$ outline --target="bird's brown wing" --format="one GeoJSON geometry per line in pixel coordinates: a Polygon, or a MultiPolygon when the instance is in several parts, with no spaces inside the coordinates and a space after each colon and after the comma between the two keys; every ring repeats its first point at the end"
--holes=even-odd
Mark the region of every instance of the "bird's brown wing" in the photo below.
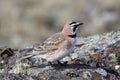
{"type": "Polygon", "coordinates": [[[55,50],[59,48],[60,47],[60,43],[61,45],[65,40],[65,38],[59,33],[56,34],[46,40],[45,41],[44,43],[43,43],[45,47],[46,48],[44,49],[50,51],[48,50],[52,51],[50,50],[55,50]]]}
{"type": "Polygon", "coordinates": [[[60,44],[64,42],[65,40],[65,38],[59,33],[56,34],[51,37],[50,36],[47,40],[46,39],[42,45],[38,45],[40,46],[35,48],[37,48],[37,50],[49,52],[48,53],[51,51],[54,51],[58,49],[60,46],[60,44]]]}
{"type": "Polygon", "coordinates": [[[54,51],[59,50],[57,49],[61,48],[62,45],[61,44],[65,42],[65,38],[59,33],[58,33],[54,35],[46,40],[45,40],[43,44],[34,45],[33,50],[32,52],[25,54],[27,55],[17,60],[18,61],[20,61],[27,58],[34,56],[34,55],[43,54],[49,53],[50,54],[54,53],[54,51]]]}

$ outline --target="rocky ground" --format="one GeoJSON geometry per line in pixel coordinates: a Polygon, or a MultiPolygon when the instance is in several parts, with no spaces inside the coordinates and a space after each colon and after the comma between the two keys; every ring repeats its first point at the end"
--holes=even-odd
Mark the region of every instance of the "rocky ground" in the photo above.
{"type": "MultiPolygon", "coordinates": [[[[105,34],[91,36],[84,38],[78,38],[77,41],[76,46],[74,50],[73,54],[71,54],[72,61],[69,61],[65,64],[61,65],[57,63],[52,64],[52,65],[40,58],[36,58],[33,56],[29,57],[25,57],[28,56],[25,54],[33,52],[32,51],[33,47],[26,48],[22,49],[14,49],[6,47],[0,48],[0,80],[120,80],[120,30],[116,30],[109,33],[103,33],[105,34]]],[[[63,62],[65,60],[64,58],[63,62]]]]}

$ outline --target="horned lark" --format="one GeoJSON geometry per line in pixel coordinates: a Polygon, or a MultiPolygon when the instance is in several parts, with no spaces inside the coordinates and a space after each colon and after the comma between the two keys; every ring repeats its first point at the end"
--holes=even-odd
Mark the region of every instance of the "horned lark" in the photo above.
{"type": "Polygon", "coordinates": [[[78,27],[79,26],[84,24],[82,23],[80,23],[73,21],[66,23],[61,32],[55,34],[43,42],[43,44],[35,46],[33,52],[34,54],[38,53],[40,54],[36,56],[39,57],[40,57],[48,61],[49,62],[59,61],[60,60],[67,56],[69,56],[72,52],[76,43],[76,34],[78,27]]]}

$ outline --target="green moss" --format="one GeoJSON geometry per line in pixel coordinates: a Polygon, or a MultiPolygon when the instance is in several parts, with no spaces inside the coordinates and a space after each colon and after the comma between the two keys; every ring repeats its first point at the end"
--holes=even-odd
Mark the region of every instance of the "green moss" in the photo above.
{"type": "Polygon", "coordinates": [[[114,53],[110,53],[108,57],[109,57],[111,61],[115,61],[116,59],[116,55],[114,53]]]}
{"type": "Polygon", "coordinates": [[[88,80],[92,78],[92,74],[88,71],[84,71],[86,72],[83,72],[83,77],[88,80]]]}
{"type": "Polygon", "coordinates": [[[68,79],[66,80],[72,80],[72,77],[68,77],[68,79]]]}
{"type": "Polygon", "coordinates": [[[24,69],[25,69],[30,66],[30,65],[26,63],[22,63],[21,67],[24,69]]]}
{"type": "Polygon", "coordinates": [[[40,80],[44,80],[46,79],[40,78],[38,79],[40,80]]]}
{"type": "Polygon", "coordinates": [[[91,59],[90,58],[89,56],[85,56],[85,60],[87,61],[91,59]]]}

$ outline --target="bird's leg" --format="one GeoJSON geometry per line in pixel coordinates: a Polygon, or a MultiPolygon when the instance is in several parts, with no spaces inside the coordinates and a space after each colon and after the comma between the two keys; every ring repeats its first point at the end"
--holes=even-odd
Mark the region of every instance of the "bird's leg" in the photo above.
{"type": "Polygon", "coordinates": [[[63,61],[64,66],[66,64],[75,64],[75,60],[73,60],[70,56],[69,54],[67,57],[63,58],[64,63],[63,61]]]}
{"type": "Polygon", "coordinates": [[[70,55],[67,56],[62,59],[62,64],[67,65],[65,64],[69,64],[68,63],[71,59],[70,55]]]}
{"type": "Polygon", "coordinates": [[[47,62],[51,65],[54,65],[58,63],[56,62],[49,62],[51,61],[47,62]]]}
{"type": "Polygon", "coordinates": [[[49,61],[48,63],[50,66],[55,67],[55,64],[49,61]]]}
{"type": "Polygon", "coordinates": [[[57,63],[58,61],[58,64],[62,65],[62,64],[58,59],[57,63]]]}
{"type": "Polygon", "coordinates": [[[62,63],[57,61],[51,62],[49,60],[48,64],[54,67],[59,64],[60,65],[62,65],[62,63]]]}
{"type": "Polygon", "coordinates": [[[67,61],[67,64],[76,64],[76,61],[71,59],[72,60],[67,61]]]}
{"type": "Polygon", "coordinates": [[[68,65],[71,60],[70,61],[66,61],[62,62],[58,60],[54,62],[49,62],[51,61],[47,62],[52,66],[54,66],[58,64],[60,66],[65,66],[67,63],[68,65]]]}
{"type": "Polygon", "coordinates": [[[66,61],[62,63],[58,60],[57,63],[58,61],[58,65],[63,66],[64,66],[69,62],[67,61],[66,61]]]}
{"type": "Polygon", "coordinates": [[[48,64],[52,65],[52,62],[48,62],[48,64]]]}

